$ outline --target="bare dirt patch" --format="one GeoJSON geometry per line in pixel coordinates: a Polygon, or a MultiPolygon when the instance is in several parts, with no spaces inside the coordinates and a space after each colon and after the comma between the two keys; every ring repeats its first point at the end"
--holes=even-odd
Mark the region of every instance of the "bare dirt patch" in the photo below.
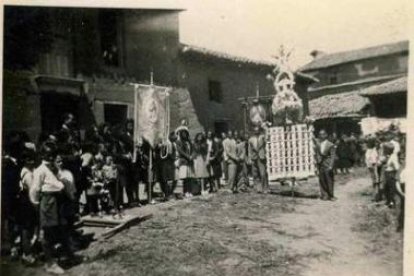
{"type": "MultiPolygon", "coordinates": [[[[317,199],[318,187],[316,179],[300,183],[296,189],[296,197],[291,199],[289,186],[272,185],[273,194],[232,194],[224,192],[205,198],[199,197],[191,199],[133,210],[138,213],[153,212],[153,218],[118,234],[110,239],[96,242],[81,254],[88,256],[88,261],[67,271],[67,275],[214,275],[354,275],[401,275],[402,236],[394,231],[395,214],[391,210],[370,204],[369,189],[369,179],[362,170],[350,175],[337,177],[336,194],[340,200],[333,202],[321,201],[317,199]]],[[[3,263],[3,272],[17,272],[3,275],[45,275],[40,267],[27,269],[15,263],[3,263]]]]}

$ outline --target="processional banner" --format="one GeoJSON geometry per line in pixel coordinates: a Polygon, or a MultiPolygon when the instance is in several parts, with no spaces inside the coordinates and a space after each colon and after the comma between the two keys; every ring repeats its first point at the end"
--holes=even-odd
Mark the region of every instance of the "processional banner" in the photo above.
{"type": "Polygon", "coordinates": [[[153,149],[157,143],[164,142],[168,135],[169,117],[169,104],[168,99],[169,93],[168,88],[152,85],[136,85],[135,86],[135,112],[134,140],[135,146],[142,139],[147,140],[153,149]]]}

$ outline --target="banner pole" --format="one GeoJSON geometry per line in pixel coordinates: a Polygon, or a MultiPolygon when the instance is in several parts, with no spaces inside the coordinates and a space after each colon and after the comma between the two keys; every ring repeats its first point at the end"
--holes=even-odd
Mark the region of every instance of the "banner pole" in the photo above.
{"type": "Polygon", "coordinates": [[[133,140],[134,138],[133,145],[134,145],[133,152],[133,159],[134,161],[137,160],[137,153],[138,139],[139,139],[137,134],[138,132],[138,116],[139,112],[138,107],[138,102],[137,98],[138,90],[138,84],[133,84],[134,86],[134,131],[133,140]]]}
{"type": "Polygon", "coordinates": [[[149,186],[147,190],[148,196],[148,204],[151,204],[152,198],[152,188],[153,184],[152,177],[152,164],[153,162],[152,157],[153,151],[152,153],[152,149],[150,146],[149,153],[149,158],[148,175],[148,186],[149,186]]]}

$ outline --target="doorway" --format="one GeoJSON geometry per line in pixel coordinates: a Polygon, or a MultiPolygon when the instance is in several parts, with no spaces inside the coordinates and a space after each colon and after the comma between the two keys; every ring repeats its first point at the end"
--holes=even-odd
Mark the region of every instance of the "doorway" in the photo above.
{"type": "Polygon", "coordinates": [[[41,112],[41,125],[43,133],[52,133],[60,129],[63,122],[63,116],[67,113],[73,113],[75,117],[78,121],[79,113],[79,105],[80,99],[78,96],[67,93],[62,93],[54,91],[49,91],[47,92],[42,92],[40,100],[41,112]]]}

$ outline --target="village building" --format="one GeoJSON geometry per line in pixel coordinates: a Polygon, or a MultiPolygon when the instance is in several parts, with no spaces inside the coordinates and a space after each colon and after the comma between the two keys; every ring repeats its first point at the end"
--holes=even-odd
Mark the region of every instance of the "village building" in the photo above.
{"type": "MultiPolygon", "coordinates": [[[[150,84],[151,75],[155,85],[171,87],[171,128],[175,128],[183,117],[187,119],[192,133],[209,129],[220,133],[229,129],[244,129],[245,123],[244,112],[247,105],[242,105],[239,99],[253,97],[259,88],[261,97],[266,97],[269,103],[274,92],[271,82],[265,76],[273,70],[275,65],[268,62],[256,61],[182,44],[179,40],[179,17],[180,9],[115,9],[93,8],[83,9],[69,8],[15,7],[7,6],[5,10],[5,26],[6,40],[13,44],[7,44],[4,73],[3,100],[3,133],[15,130],[24,130],[35,141],[40,134],[57,130],[60,126],[63,114],[67,112],[74,113],[78,120],[78,125],[82,132],[93,124],[109,123],[113,125],[121,125],[128,119],[134,117],[134,90],[133,83],[150,84]],[[22,41],[16,40],[16,30],[21,30],[21,21],[16,20],[16,10],[21,17],[27,8],[29,19],[45,27],[41,30],[44,40],[50,40],[50,46],[33,53],[34,62],[28,64],[13,53],[11,47],[21,47],[31,41],[25,32],[22,41]]],[[[303,74],[297,74],[296,89],[304,101],[305,111],[307,113],[307,86],[315,80],[303,74]]]]}
{"type": "Polygon", "coordinates": [[[366,122],[366,117],[371,122],[379,120],[372,118],[392,118],[396,119],[406,117],[406,108],[400,108],[407,105],[407,86],[406,79],[408,72],[408,40],[394,43],[367,48],[328,54],[316,50],[311,53],[314,58],[311,62],[302,67],[300,71],[315,77],[320,81],[309,86],[308,91],[310,113],[316,120],[316,128],[322,127],[339,134],[340,130],[348,134],[352,132],[361,133],[363,121],[366,122]]]}
{"type": "MultiPolygon", "coordinates": [[[[248,130],[248,120],[247,115],[249,106],[251,106],[253,99],[258,98],[267,111],[267,119],[271,122],[271,106],[273,98],[276,92],[271,81],[266,76],[274,70],[275,64],[267,61],[260,61],[228,54],[194,46],[183,44],[180,53],[180,62],[182,73],[182,86],[188,88],[191,93],[195,108],[201,123],[205,127],[219,133],[231,129],[248,130]]],[[[295,80],[296,84],[295,89],[298,95],[303,101],[304,109],[304,113],[308,115],[307,87],[316,80],[310,76],[303,74],[295,74],[295,80]]]]}

